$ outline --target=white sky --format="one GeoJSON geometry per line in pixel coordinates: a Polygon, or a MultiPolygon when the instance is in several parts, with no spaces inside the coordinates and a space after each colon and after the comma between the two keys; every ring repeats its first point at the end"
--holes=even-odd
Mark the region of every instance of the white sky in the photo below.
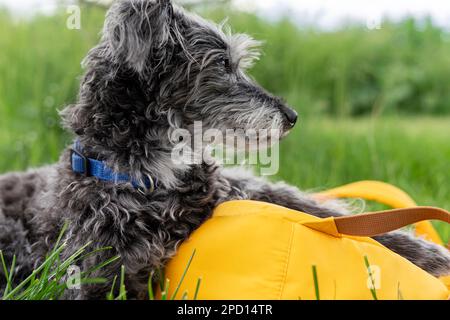
{"type": "Polygon", "coordinates": [[[384,17],[389,17],[395,19],[401,18],[407,16],[423,17],[429,15],[438,24],[446,27],[450,27],[450,0],[234,0],[236,4],[243,8],[247,8],[254,11],[256,7],[263,14],[269,16],[276,16],[284,12],[288,12],[294,15],[300,23],[313,23],[325,27],[333,27],[346,20],[354,20],[367,23],[373,20],[379,20],[384,17]]]}
{"type": "Polygon", "coordinates": [[[5,6],[11,10],[15,12],[22,13],[30,13],[36,11],[40,11],[49,12],[53,10],[56,6],[56,1],[50,0],[0,0],[0,6],[5,6]]]}
{"type": "MultiPolygon", "coordinates": [[[[255,10],[268,17],[275,17],[284,12],[288,12],[294,15],[300,23],[313,23],[325,27],[333,27],[343,21],[351,19],[366,23],[371,20],[378,20],[386,16],[396,19],[409,15],[420,17],[430,15],[437,24],[450,28],[450,0],[334,0],[233,0],[238,7],[251,10],[255,10]]],[[[5,5],[17,12],[50,11],[54,9],[56,0],[0,0],[0,6],[5,5]]]]}

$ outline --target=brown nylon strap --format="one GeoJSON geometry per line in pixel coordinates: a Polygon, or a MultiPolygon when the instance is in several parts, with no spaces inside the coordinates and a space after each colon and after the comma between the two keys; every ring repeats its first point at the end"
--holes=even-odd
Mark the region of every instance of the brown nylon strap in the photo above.
{"type": "Polygon", "coordinates": [[[339,233],[348,235],[369,237],[386,233],[423,220],[439,220],[450,223],[450,213],[443,209],[431,207],[412,207],[410,208],[398,209],[347,216],[334,218],[337,229],[339,233]]]}

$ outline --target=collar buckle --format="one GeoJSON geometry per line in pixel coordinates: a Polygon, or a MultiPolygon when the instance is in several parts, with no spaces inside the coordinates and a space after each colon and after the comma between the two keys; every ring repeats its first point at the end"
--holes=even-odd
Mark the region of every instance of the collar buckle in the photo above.
{"type": "Polygon", "coordinates": [[[83,154],[75,148],[71,148],[70,151],[70,158],[72,162],[73,160],[73,156],[74,154],[78,156],[82,159],[83,163],[84,171],[83,173],[79,173],[86,177],[90,177],[92,176],[90,172],[90,163],[88,158],[83,154]]]}

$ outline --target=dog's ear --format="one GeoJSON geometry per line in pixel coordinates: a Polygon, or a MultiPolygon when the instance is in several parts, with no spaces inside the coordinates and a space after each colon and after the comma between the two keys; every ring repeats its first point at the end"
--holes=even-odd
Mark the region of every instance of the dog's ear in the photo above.
{"type": "Polygon", "coordinates": [[[170,45],[171,35],[170,35],[173,16],[173,8],[171,0],[120,0],[115,3],[108,12],[103,33],[103,39],[107,44],[111,52],[112,58],[119,64],[124,62],[128,63],[131,68],[138,72],[143,71],[149,59],[160,60],[163,58],[161,49],[167,49],[170,45]],[[159,57],[149,57],[153,53],[160,55],[159,57]]]}

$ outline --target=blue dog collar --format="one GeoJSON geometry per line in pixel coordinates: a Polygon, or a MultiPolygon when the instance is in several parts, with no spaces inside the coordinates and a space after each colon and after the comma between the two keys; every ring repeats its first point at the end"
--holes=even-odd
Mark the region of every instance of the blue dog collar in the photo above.
{"type": "Polygon", "coordinates": [[[144,184],[146,188],[146,191],[153,192],[155,185],[153,179],[149,177],[144,178],[142,182],[137,181],[131,178],[128,174],[115,172],[102,161],[94,159],[88,158],[84,156],[82,148],[78,140],[76,141],[71,151],[71,164],[73,172],[89,177],[95,177],[102,181],[111,182],[118,184],[125,183],[132,183],[133,186],[138,189],[142,189],[144,184]]]}

